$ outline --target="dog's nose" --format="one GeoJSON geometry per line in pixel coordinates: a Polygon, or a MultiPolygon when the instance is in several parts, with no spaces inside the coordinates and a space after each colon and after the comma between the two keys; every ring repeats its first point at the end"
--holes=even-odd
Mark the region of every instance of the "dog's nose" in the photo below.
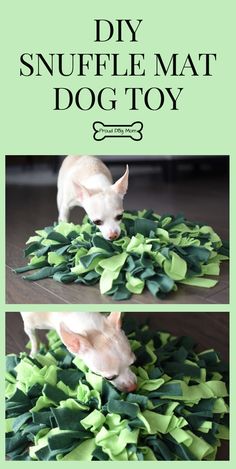
{"type": "Polygon", "coordinates": [[[111,233],[110,231],[108,235],[109,239],[109,240],[113,240],[118,238],[118,234],[119,235],[117,231],[111,231],[111,233]]]}
{"type": "Polygon", "coordinates": [[[126,390],[127,388],[127,392],[132,392],[136,390],[137,388],[137,384],[135,383],[130,384],[129,386],[127,386],[126,390]]]}

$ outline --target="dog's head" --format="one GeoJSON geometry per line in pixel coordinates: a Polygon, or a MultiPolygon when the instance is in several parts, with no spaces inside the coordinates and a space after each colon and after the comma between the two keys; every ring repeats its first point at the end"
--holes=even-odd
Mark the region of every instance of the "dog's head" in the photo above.
{"type": "Polygon", "coordinates": [[[110,240],[114,240],[118,238],[120,234],[120,223],[122,218],[123,208],[123,200],[128,188],[128,182],[129,170],[127,165],[124,175],[112,185],[108,187],[104,187],[104,190],[97,191],[85,188],[82,184],[73,182],[76,192],[76,196],[79,202],[83,206],[91,221],[98,226],[104,238],[110,240]]]}
{"type": "Polygon", "coordinates": [[[135,374],[131,371],[130,366],[135,360],[135,356],[132,351],[128,340],[124,332],[121,328],[121,313],[113,312],[108,317],[104,317],[102,330],[90,330],[86,336],[73,332],[66,327],[62,322],[60,326],[60,335],[63,342],[71,353],[80,357],[93,372],[100,375],[110,381],[115,387],[124,392],[130,392],[135,390],[137,380],[135,374]]]}

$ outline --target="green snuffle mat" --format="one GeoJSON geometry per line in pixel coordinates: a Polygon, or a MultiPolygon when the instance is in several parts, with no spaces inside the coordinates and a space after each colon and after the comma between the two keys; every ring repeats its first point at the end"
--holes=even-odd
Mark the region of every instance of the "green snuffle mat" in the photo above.
{"type": "Polygon", "coordinates": [[[104,239],[95,225],[90,222],[87,215],[80,226],[64,222],[36,231],[36,235],[30,237],[26,244],[25,257],[30,257],[30,261],[26,266],[15,269],[18,274],[33,270],[37,271],[22,277],[29,281],[36,281],[46,278],[52,278],[56,281],[64,283],[82,283],[88,285],[99,283],[101,294],[111,295],[114,300],[125,300],[130,298],[132,294],[141,294],[145,287],[156,297],[164,297],[172,291],[177,291],[177,283],[208,288],[215,286],[218,281],[205,276],[218,276],[220,272],[220,262],[228,258],[228,247],[214,231],[211,227],[188,221],[181,215],[174,216],[170,215],[159,216],[151,211],[144,210],[136,212],[124,212],[121,228],[121,235],[119,239],[112,242],[104,239]]]}
{"type": "Polygon", "coordinates": [[[32,360],[25,352],[18,355],[10,354],[6,358],[6,454],[12,460],[51,460],[68,461],[127,460],[131,461],[144,460],[215,460],[221,439],[228,439],[227,368],[214,350],[207,350],[200,353],[195,353],[195,345],[192,339],[188,337],[175,338],[168,333],[151,331],[147,325],[142,328],[131,321],[124,320],[124,328],[137,359],[132,369],[137,375],[138,385],[136,393],[122,393],[114,388],[110,383],[88,370],[82,361],[69,353],[53,330],[48,333],[48,349],[43,344],[36,357],[32,360]]]}

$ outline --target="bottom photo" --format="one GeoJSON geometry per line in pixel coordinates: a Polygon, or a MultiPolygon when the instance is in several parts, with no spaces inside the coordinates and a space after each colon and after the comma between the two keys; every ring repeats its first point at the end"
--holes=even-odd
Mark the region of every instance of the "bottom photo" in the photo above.
{"type": "Polygon", "coordinates": [[[209,312],[190,313],[186,312],[131,312],[123,313],[112,311],[108,313],[86,312],[5,312],[6,334],[6,375],[5,379],[6,417],[6,460],[49,461],[140,461],[229,460],[229,313],[209,312]]]}

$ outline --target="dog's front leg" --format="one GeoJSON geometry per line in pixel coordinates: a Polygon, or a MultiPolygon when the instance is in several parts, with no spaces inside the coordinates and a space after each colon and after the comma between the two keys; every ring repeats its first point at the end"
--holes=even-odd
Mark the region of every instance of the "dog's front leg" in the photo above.
{"type": "Polygon", "coordinates": [[[69,213],[70,211],[68,206],[63,205],[60,207],[59,208],[58,220],[59,222],[61,221],[68,222],[69,220],[69,213]]]}
{"type": "Polygon", "coordinates": [[[33,357],[37,354],[39,346],[39,342],[37,337],[35,329],[32,329],[26,326],[24,328],[25,332],[28,336],[30,340],[31,344],[31,351],[30,356],[33,357]]]}
{"type": "Polygon", "coordinates": [[[68,222],[69,218],[69,204],[61,188],[58,189],[57,198],[58,216],[58,220],[59,222],[62,221],[68,222]]]}

